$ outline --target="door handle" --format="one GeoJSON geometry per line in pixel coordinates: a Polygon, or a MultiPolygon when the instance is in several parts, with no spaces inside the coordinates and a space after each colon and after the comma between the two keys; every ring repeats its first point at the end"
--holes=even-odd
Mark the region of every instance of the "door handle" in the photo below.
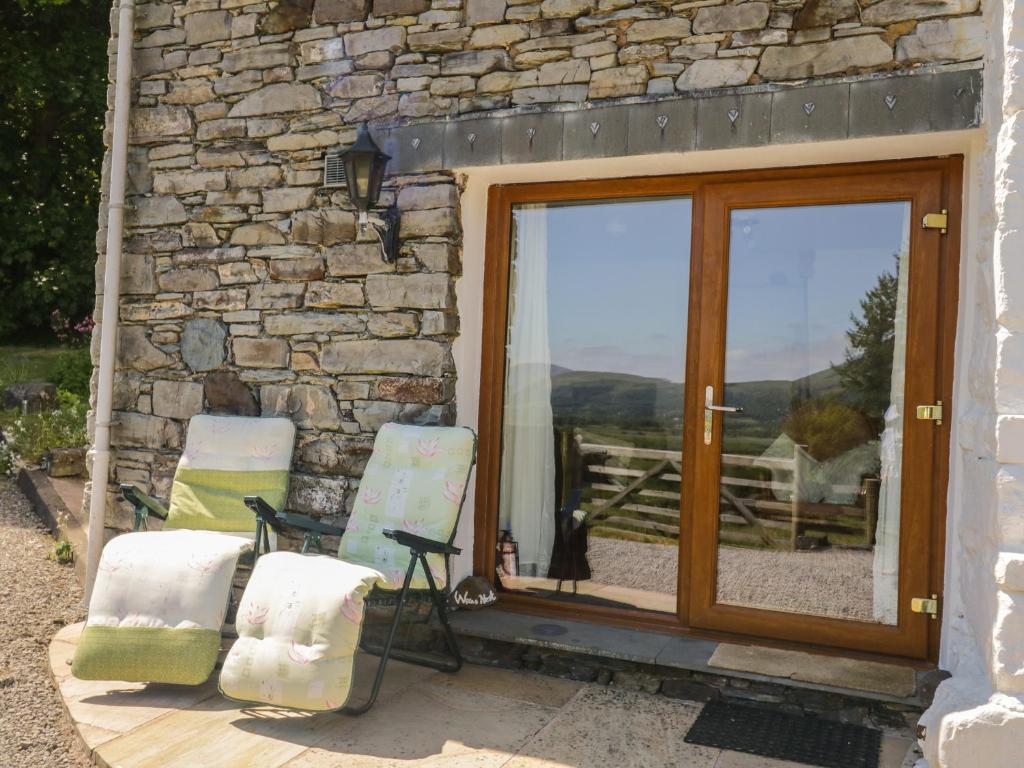
{"type": "Polygon", "coordinates": [[[714,412],[731,413],[743,413],[743,408],[738,406],[714,405],[714,386],[708,385],[705,390],[704,417],[703,441],[705,445],[711,445],[713,434],[713,416],[714,412]]]}
{"type": "Polygon", "coordinates": [[[729,413],[742,413],[744,408],[737,406],[717,405],[713,404],[714,396],[714,391],[713,386],[709,385],[705,391],[705,409],[709,411],[715,411],[729,413]]]}

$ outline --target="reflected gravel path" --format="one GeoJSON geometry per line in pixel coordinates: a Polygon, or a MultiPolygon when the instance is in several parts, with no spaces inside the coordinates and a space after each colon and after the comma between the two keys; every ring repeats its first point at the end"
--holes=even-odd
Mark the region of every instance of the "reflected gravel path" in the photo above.
{"type": "Polygon", "coordinates": [[[82,595],[71,566],[62,566],[47,558],[53,547],[53,540],[37,518],[29,503],[10,479],[0,477],[0,764],[6,768],[86,767],[91,764],[73,737],[48,671],[47,649],[51,638],[61,626],[81,620],[85,613],[81,605],[82,595]]]}

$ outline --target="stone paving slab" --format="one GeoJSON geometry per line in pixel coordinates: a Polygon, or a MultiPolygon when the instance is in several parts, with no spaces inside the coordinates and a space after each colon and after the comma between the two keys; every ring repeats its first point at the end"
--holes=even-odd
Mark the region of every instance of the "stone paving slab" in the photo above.
{"type": "MultiPolygon", "coordinates": [[[[229,701],[218,694],[213,681],[197,688],[80,681],[71,678],[69,665],[81,628],[80,624],[62,629],[50,644],[51,671],[74,725],[99,768],[331,768],[664,768],[800,768],[797,764],[685,744],[683,739],[702,705],[611,687],[580,683],[526,672],[467,665],[457,676],[397,662],[390,663],[377,706],[363,717],[302,713],[229,701]]],[[[881,768],[907,768],[908,739],[885,735],[881,768]]],[[[366,692],[377,659],[361,655],[356,672],[358,695],[366,692]]]]}

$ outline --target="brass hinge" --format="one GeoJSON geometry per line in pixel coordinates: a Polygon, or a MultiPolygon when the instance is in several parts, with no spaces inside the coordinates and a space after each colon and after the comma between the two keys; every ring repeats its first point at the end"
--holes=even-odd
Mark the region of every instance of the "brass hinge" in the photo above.
{"type": "Polygon", "coordinates": [[[916,418],[920,420],[931,420],[935,421],[937,425],[942,425],[943,411],[942,401],[940,400],[934,404],[928,405],[919,405],[916,409],[916,418]]]}
{"type": "Polygon", "coordinates": [[[911,611],[915,613],[928,614],[932,620],[937,619],[938,613],[938,594],[932,594],[930,598],[923,598],[919,597],[911,599],[911,611]]]}
{"type": "Polygon", "coordinates": [[[940,213],[931,213],[925,214],[922,220],[922,227],[925,229],[939,229],[941,234],[946,234],[948,227],[948,209],[942,209],[940,213]]]}

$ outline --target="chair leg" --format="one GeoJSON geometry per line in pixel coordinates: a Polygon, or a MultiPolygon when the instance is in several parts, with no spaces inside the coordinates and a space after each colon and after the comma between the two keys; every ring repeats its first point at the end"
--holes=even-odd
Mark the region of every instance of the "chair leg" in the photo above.
{"type": "Polygon", "coordinates": [[[395,637],[408,591],[418,560],[413,556],[407,570],[402,588],[399,594],[394,617],[380,657],[380,662],[377,669],[369,698],[362,705],[347,705],[340,710],[346,714],[353,715],[361,715],[368,711],[374,704],[379,692],[388,660],[392,653],[392,647],[395,637]]]}
{"type": "Polygon", "coordinates": [[[453,660],[444,666],[436,667],[442,671],[454,673],[459,671],[463,664],[463,658],[456,638],[448,620],[447,609],[447,602],[443,594],[437,587],[424,555],[420,557],[430,590],[432,599],[437,610],[439,620],[443,630],[446,643],[453,660]]]}

